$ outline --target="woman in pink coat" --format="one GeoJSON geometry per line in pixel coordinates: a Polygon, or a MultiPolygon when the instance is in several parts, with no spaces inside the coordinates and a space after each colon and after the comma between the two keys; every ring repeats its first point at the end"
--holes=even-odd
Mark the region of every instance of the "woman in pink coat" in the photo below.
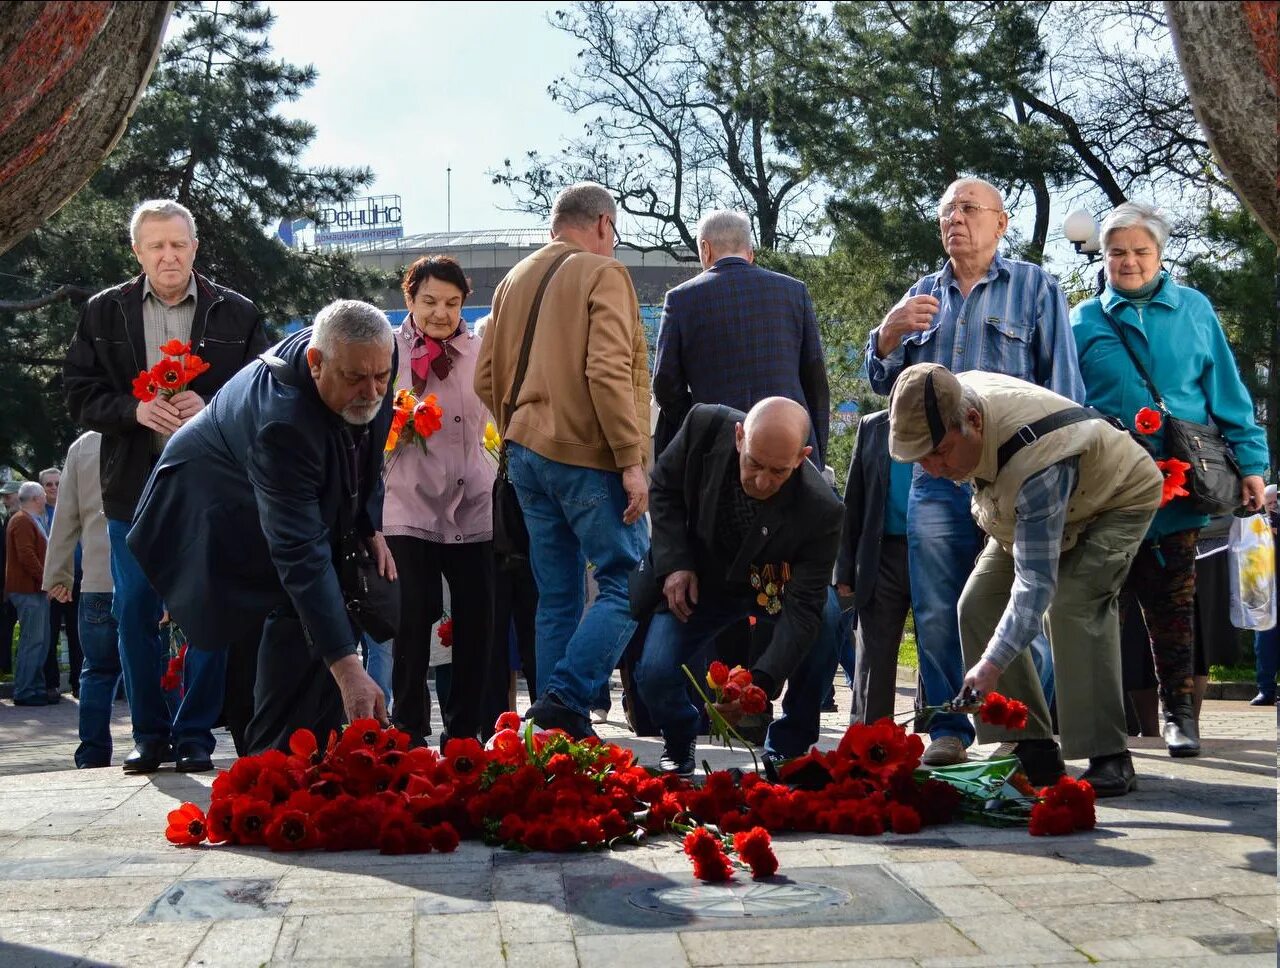
{"type": "Polygon", "coordinates": [[[446,256],[422,257],[407,269],[401,284],[409,314],[396,332],[399,365],[395,389],[411,391],[419,400],[433,394],[441,412],[439,428],[421,443],[410,433],[401,432],[396,448],[386,455],[383,532],[397,564],[402,592],[401,629],[394,643],[392,720],[419,741],[431,732],[427,677],[432,626],[443,617],[442,580],[448,582],[451,604],[453,653],[451,685],[441,704],[444,734],[440,740],[478,736],[486,724],[480,722],[491,662],[492,556],[492,488],[496,468],[484,449],[484,431],[490,416],[472,387],[480,341],[461,318],[462,305],[471,290],[460,264],[446,256]]]}

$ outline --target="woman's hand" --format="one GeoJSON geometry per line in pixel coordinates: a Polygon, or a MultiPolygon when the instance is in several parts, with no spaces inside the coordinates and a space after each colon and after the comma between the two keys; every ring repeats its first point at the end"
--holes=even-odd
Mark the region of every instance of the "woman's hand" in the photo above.
{"type": "Polygon", "coordinates": [[[396,581],[398,576],[394,559],[381,532],[375,532],[367,540],[369,550],[377,563],[379,575],[390,581],[396,581]]]}
{"type": "Polygon", "coordinates": [[[1262,509],[1264,505],[1265,485],[1263,479],[1260,475],[1251,475],[1243,478],[1241,484],[1241,504],[1250,511],[1257,511],[1262,509]]]}

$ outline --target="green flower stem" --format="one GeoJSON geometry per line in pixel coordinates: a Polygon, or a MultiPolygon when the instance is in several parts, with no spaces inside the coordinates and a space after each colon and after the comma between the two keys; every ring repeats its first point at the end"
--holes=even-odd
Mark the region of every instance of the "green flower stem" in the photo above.
{"type": "Polygon", "coordinates": [[[730,737],[737,739],[751,755],[756,772],[760,773],[760,765],[756,753],[755,747],[737,732],[736,728],[732,727],[706,695],[697,679],[685,664],[681,668],[692,684],[695,690],[703,701],[712,723],[712,736],[719,736],[730,750],[734,749],[730,737]]]}

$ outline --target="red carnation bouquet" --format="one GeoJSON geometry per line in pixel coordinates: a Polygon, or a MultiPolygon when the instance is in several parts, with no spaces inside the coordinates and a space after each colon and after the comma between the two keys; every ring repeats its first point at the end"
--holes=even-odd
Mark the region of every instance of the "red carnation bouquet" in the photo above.
{"type": "Polygon", "coordinates": [[[143,402],[149,402],[160,396],[167,399],[186,389],[193,380],[210,368],[210,364],[191,352],[191,345],[175,339],[167,342],[160,347],[162,358],[154,367],[139,372],[133,383],[133,396],[143,402]]]}

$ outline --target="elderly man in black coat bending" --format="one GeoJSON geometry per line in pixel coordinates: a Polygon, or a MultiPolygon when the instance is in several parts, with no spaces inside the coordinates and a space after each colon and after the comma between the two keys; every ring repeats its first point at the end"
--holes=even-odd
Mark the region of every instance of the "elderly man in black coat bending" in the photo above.
{"type": "Polygon", "coordinates": [[[361,540],[376,559],[380,575],[395,580],[395,567],[380,532],[383,495],[380,467],[393,411],[388,385],[395,366],[392,332],[384,313],[369,304],[342,299],[322,309],[313,327],[293,334],[233,376],[204,410],[172,436],[146,486],[128,538],[129,547],[195,649],[231,649],[232,663],[256,663],[256,683],[243,667],[228,678],[253,691],[253,712],[239,749],[254,753],[273,747],[284,749],[294,729],[311,728],[320,740],[346,720],[371,716],[387,722],[382,691],[364,671],[356,648],[361,633],[347,613],[338,560],[361,540]]]}
{"type": "MultiPolygon", "coordinates": [[[[642,698],[662,731],[665,747],[659,769],[684,775],[693,773],[698,713],[689,700],[681,665],[723,628],[750,615],[773,627],[772,640],[750,669],[754,680],[774,700],[788,682],[782,717],[771,724],[764,747],[767,757],[788,758],[804,754],[818,738],[820,706],[832,682],[837,658],[834,630],[840,615],[830,580],[841,534],[842,505],[809,458],[810,421],[804,408],[790,399],[769,396],[745,413],[723,406],[695,404],[651,475],[652,559],[642,562],[632,581],[633,612],[656,606],[636,675],[642,698]]],[[[731,722],[742,714],[735,702],[720,709],[731,722]]]]}

